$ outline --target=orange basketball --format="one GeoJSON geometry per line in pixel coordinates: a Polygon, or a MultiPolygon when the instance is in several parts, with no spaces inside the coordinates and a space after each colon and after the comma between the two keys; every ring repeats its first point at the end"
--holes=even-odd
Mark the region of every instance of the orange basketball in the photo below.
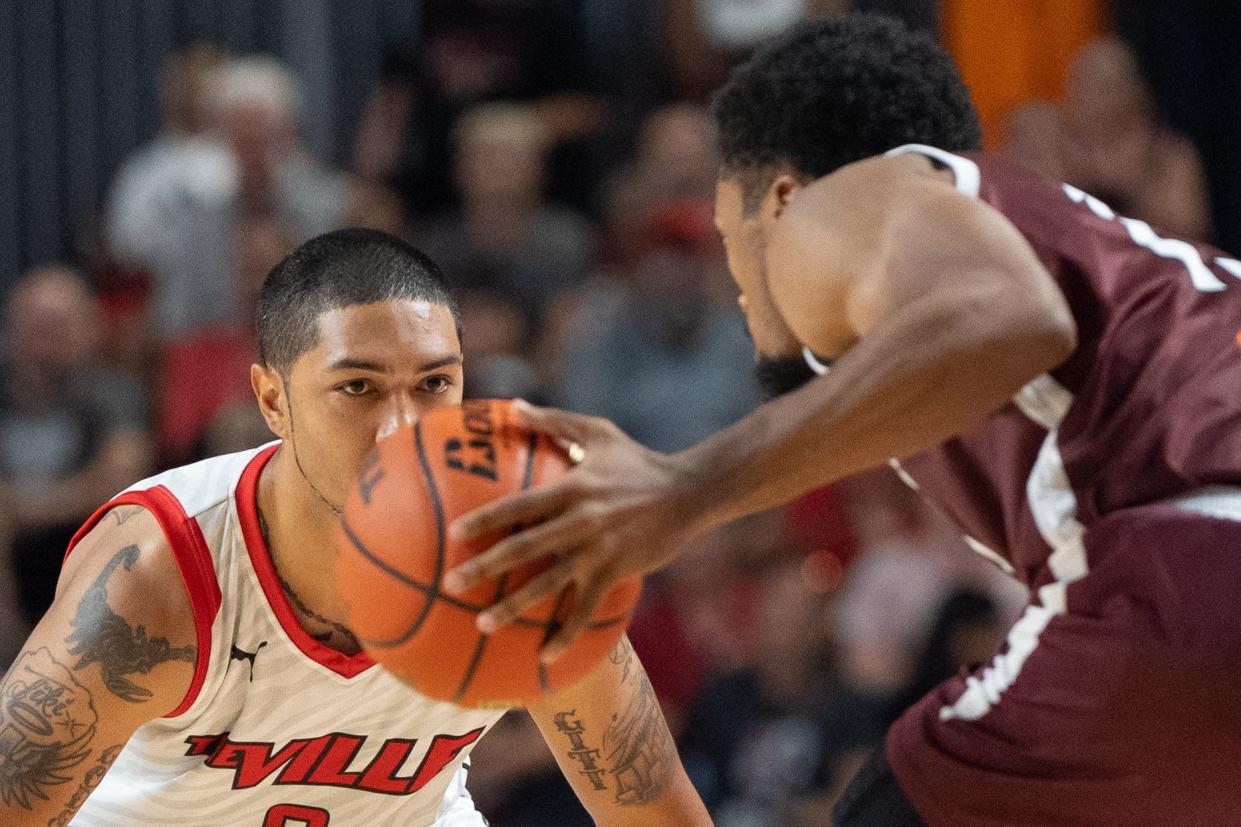
{"type": "Polygon", "coordinates": [[[640,577],[623,582],[605,596],[585,630],[556,663],[544,667],[537,654],[571,600],[567,591],[528,610],[512,625],[485,637],[474,625],[478,613],[544,570],[549,563],[537,560],[458,596],[446,595],[440,587],[445,573],[502,538],[494,535],[467,542],[450,540],[445,533],[452,520],[498,497],[557,479],[569,468],[566,456],[550,439],[523,428],[506,401],[484,400],[434,411],[379,442],[349,494],[339,532],[338,579],[341,593],[349,607],[349,625],[374,659],[424,695],[464,706],[518,706],[573,683],[587,674],[608,653],[623,632],[640,591],[640,577]]]}

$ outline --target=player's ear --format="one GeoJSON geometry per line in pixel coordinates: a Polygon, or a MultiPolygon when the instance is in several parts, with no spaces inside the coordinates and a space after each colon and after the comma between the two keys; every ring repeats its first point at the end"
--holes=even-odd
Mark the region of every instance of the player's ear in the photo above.
{"type": "Polygon", "coordinates": [[[762,210],[766,219],[771,220],[779,218],[783,211],[797,191],[801,189],[805,184],[804,180],[788,172],[781,172],[774,177],[763,200],[762,210]]]}
{"type": "Polygon", "coordinates": [[[278,370],[265,364],[256,363],[251,365],[250,371],[251,383],[260,411],[270,430],[281,439],[287,439],[286,427],[288,409],[285,399],[286,390],[283,378],[278,370]]]}
{"type": "Polygon", "coordinates": [[[805,181],[787,173],[781,173],[772,181],[771,190],[772,198],[776,207],[776,215],[779,216],[795,193],[805,185],[805,181]]]}

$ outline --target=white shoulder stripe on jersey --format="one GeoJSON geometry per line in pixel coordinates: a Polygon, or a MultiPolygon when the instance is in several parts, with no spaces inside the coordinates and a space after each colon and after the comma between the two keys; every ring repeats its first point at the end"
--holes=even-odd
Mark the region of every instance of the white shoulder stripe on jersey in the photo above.
{"type": "Polygon", "coordinates": [[[1241,522],[1241,488],[1230,486],[1212,486],[1200,489],[1175,499],[1170,502],[1178,508],[1211,517],[1241,522]]]}
{"type": "Polygon", "coordinates": [[[920,154],[938,161],[949,167],[954,172],[956,189],[961,193],[972,198],[978,198],[981,184],[981,173],[977,165],[971,160],[934,147],[918,144],[907,144],[885,152],[885,157],[906,154],[920,154]]]}

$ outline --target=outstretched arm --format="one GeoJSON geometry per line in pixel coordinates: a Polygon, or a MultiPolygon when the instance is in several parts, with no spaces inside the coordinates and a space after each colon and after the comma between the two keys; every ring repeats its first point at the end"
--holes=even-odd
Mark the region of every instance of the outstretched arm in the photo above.
{"type": "Polygon", "coordinates": [[[687,777],[649,679],[627,639],[622,637],[607,659],[582,682],[529,708],[530,712],[567,779],[598,825],[673,825],[687,827],[712,823],[703,804],[687,777]]]}
{"type": "Polygon", "coordinates": [[[1075,327],[1065,299],[1020,233],[993,208],[955,192],[952,185],[917,169],[922,159],[901,157],[863,161],[805,189],[778,220],[768,244],[769,287],[774,301],[798,340],[823,355],[840,354],[841,330],[823,328],[823,318],[839,318],[841,294],[850,332],[832,372],[771,403],[688,451],[671,457],[646,451],[604,421],[540,409],[527,415],[533,427],[582,444],[585,460],[559,482],[495,503],[460,519],[453,530],[466,537],[520,524],[529,526],[461,567],[446,581],[451,589],[550,554],[558,555],[544,592],[501,602],[479,619],[485,629],[507,622],[528,604],[571,584],[582,597],[544,653],[553,659],[576,634],[606,588],[626,576],[667,565],[690,534],[787,501],[808,490],[935,445],[982,422],[1031,379],[1063,362],[1075,347],[1075,327]]]}
{"type": "Polygon", "coordinates": [[[16,827],[66,825],[101,781],[133,732],[145,722],[168,713],[182,701],[190,685],[198,655],[190,606],[173,559],[155,519],[139,506],[114,508],[77,546],[67,562],[54,604],[43,617],[0,684],[0,823],[16,827]]]}

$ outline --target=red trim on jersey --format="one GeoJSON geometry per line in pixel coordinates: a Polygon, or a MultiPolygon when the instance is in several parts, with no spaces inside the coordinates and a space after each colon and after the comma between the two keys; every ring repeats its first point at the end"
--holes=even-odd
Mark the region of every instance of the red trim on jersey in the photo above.
{"type": "Polygon", "coordinates": [[[262,469],[280,446],[273,446],[257,454],[247,466],[240,479],[235,494],[240,524],[251,562],[271,609],[290,640],[307,657],[345,678],[353,678],[375,665],[374,661],[363,652],[350,656],[329,647],[311,637],[299,623],[281,585],[260,527],[257,509],[257,485],[262,469]]]}
{"type": "Polygon", "coordinates": [[[196,700],[205,680],[210,659],[213,625],[221,605],[222,597],[211,556],[198,522],[187,515],[177,498],[165,486],[159,485],[149,489],[122,493],[99,508],[74,535],[69,544],[65,556],[66,560],[83,537],[92,530],[109,511],[117,506],[131,504],[143,507],[155,517],[167,540],[187,592],[195,622],[197,645],[197,654],[193,678],[182,701],[163,717],[170,718],[183,714],[196,700]]]}

